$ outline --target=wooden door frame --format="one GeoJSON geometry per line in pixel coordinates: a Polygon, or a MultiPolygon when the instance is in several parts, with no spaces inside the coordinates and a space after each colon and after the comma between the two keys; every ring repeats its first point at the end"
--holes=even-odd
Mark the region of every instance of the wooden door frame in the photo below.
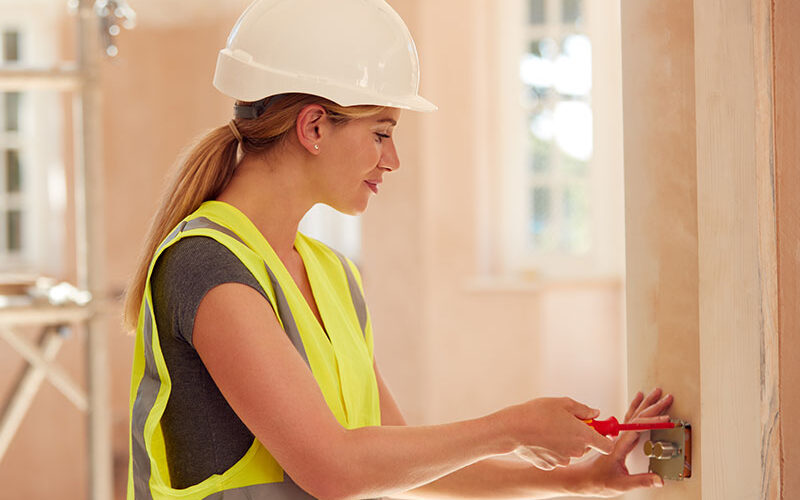
{"type": "Polygon", "coordinates": [[[691,421],[695,432],[694,478],[650,494],[653,498],[793,498],[799,488],[785,472],[798,462],[797,439],[790,428],[782,428],[780,419],[800,416],[800,404],[792,405],[787,381],[800,382],[790,359],[797,359],[798,347],[789,332],[797,330],[800,209],[795,194],[798,183],[798,110],[798,38],[791,30],[800,18],[800,8],[791,5],[791,0],[678,0],[674,2],[623,0],[622,9],[626,194],[629,385],[631,391],[658,384],[676,395],[675,416],[691,421]]]}

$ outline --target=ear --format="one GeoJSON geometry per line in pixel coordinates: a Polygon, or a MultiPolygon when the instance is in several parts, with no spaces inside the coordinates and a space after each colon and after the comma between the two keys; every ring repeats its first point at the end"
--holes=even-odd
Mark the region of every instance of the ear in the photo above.
{"type": "Polygon", "coordinates": [[[313,155],[317,155],[320,153],[319,144],[324,134],[327,123],[326,117],[328,112],[320,105],[314,103],[303,108],[298,115],[296,126],[296,131],[299,142],[307,151],[313,155]]]}

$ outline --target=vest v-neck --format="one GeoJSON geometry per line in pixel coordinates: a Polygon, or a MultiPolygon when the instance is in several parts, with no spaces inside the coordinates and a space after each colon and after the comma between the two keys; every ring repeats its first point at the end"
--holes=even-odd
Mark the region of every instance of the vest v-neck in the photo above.
{"type": "Polygon", "coordinates": [[[318,298],[317,287],[314,282],[316,281],[316,270],[309,270],[309,260],[314,256],[309,256],[302,242],[302,236],[299,232],[295,240],[294,247],[300,259],[300,263],[301,267],[300,271],[304,273],[309,285],[309,290],[313,301],[319,315],[319,319],[313,314],[314,310],[306,297],[299,288],[297,281],[293,279],[295,285],[302,296],[310,312],[318,322],[320,328],[326,336],[329,341],[331,341],[331,337],[327,326],[323,312],[323,306],[318,298]]]}
{"type": "MultiPolygon", "coordinates": [[[[248,228],[247,234],[239,234],[256,252],[261,253],[267,262],[272,261],[279,263],[279,267],[270,266],[273,272],[279,275],[283,274],[284,281],[288,281],[291,285],[291,293],[296,294],[308,314],[314,319],[314,324],[319,328],[327,342],[333,342],[330,329],[326,323],[327,316],[324,305],[318,299],[319,295],[314,291],[320,287],[315,284],[316,279],[314,266],[309,266],[308,262],[314,258],[308,250],[304,236],[298,232],[295,237],[294,246],[300,257],[305,272],[309,281],[309,286],[322,322],[316,316],[297,283],[282,260],[278,256],[268,241],[251,220],[239,209],[228,203],[215,200],[205,203],[214,204],[219,204],[232,214],[243,226],[248,228]]],[[[290,292],[284,289],[285,294],[290,292]]]]}

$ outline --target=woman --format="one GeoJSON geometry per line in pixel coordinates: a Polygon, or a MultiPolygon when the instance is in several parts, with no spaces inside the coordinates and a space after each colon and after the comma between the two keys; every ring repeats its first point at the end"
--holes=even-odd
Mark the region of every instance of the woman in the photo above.
{"type": "MultiPolygon", "coordinates": [[[[436,426],[408,427],[380,375],[372,353],[372,331],[357,268],[345,257],[296,231],[301,218],[315,203],[325,203],[346,214],[361,214],[387,174],[400,167],[392,136],[403,109],[431,112],[436,107],[418,95],[419,65],[413,40],[400,17],[382,0],[256,0],[240,18],[218,60],[215,86],[236,101],[236,119],[205,136],[188,154],[157,213],[144,254],[126,299],[126,321],[137,333],[131,393],[131,447],[128,498],[237,499],[351,498],[436,496],[533,497],[567,493],[609,495],[632,488],[662,484],[655,474],[629,475],[623,462],[637,440],[633,434],[612,442],[580,421],[598,416],[598,411],[566,398],[533,400],[478,419],[436,426]],[[601,454],[575,464],[569,462],[593,449],[601,454]]],[[[625,418],[661,420],[672,399],[656,390],[645,398],[639,393],[625,418]]]]}

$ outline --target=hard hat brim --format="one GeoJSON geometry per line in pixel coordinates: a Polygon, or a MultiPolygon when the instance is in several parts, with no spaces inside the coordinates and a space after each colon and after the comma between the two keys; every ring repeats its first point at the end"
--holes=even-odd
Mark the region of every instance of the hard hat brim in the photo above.
{"type": "Polygon", "coordinates": [[[261,65],[251,60],[245,61],[229,49],[222,49],[219,54],[214,80],[214,86],[223,93],[238,100],[249,102],[254,102],[269,96],[286,93],[304,93],[323,97],[343,106],[370,105],[391,107],[421,112],[429,112],[437,110],[437,106],[419,95],[399,96],[379,95],[367,88],[349,87],[322,78],[283,71],[261,65]],[[235,79],[230,75],[236,75],[235,79]]]}

